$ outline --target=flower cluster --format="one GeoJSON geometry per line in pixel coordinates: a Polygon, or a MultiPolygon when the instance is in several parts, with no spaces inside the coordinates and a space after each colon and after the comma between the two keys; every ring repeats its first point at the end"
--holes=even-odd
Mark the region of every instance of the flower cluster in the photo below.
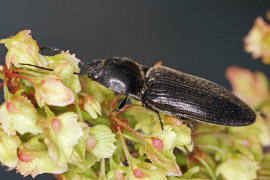
{"type": "MultiPolygon", "coordinates": [[[[141,106],[142,103],[130,98],[130,104],[121,112],[114,111],[124,97],[120,95],[116,95],[110,90],[85,76],[79,76],[73,73],[79,71],[79,60],[67,51],[51,56],[45,56],[40,53],[39,47],[28,30],[23,30],[14,36],[0,40],[0,44],[4,44],[8,50],[4,64],[0,68],[0,77],[3,81],[1,85],[4,91],[4,101],[0,107],[0,162],[10,170],[15,169],[24,176],[30,175],[34,176],[45,173],[50,173],[60,180],[96,180],[100,179],[109,180],[133,180],[140,179],[151,180],[204,179],[249,180],[259,177],[270,177],[270,154],[264,153],[263,148],[270,145],[270,107],[268,81],[264,74],[260,72],[253,73],[235,66],[228,69],[226,75],[233,87],[233,92],[259,112],[256,121],[252,126],[238,128],[196,123],[192,129],[184,121],[162,114],[161,115],[164,125],[162,130],[157,114],[141,106]],[[29,66],[24,64],[30,64],[38,67],[29,66]],[[50,71],[43,68],[54,69],[50,71]]],[[[262,57],[267,64],[269,51],[265,45],[267,34],[268,25],[259,19],[245,40],[245,47],[247,51],[253,53],[253,57],[262,57]]]]}

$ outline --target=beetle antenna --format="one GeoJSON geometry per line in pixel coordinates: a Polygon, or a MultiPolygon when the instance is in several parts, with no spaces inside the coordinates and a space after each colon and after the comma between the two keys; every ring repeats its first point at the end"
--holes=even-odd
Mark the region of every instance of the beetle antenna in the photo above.
{"type": "Polygon", "coordinates": [[[23,63],[18,63],[21,65],[25,66],[29,66],[41,69],[49,71],[53,71],[53,69],[43,67],[31,64],[23,63]]]}
{"type": "MultiPolygon", "coordinates": [[[[40,46],[40,52],[41,54],[46,56],[50,56],[58,54],[62,52],[65,52],[65,50],[57,48],[51,47],[42,46],[41,48],[40,46]]],[[[80,73],[74,72],[73,73],[73,74],[80,75],[87,75],[88,73],[88,68],[90,65],[89,63],[79,62],[79,65],[83,68],[79,68],[81,69],[80,73]]],[[[46,70],[53,71],[53,69],[45,68],[33,65],[27,64],[23,64],[26,65],[31,66],[42,69],[46,70]]]]}
{"type": "MultiPolygon", "coordinates": [[[[31,64],[23,63],[19,63],[20,65],[29,66],[41,69],[49,71],[55,71],[53,69],[49,68],[47,68],[35,65],[31,64]]],[[[80,73],[74,72],[72,73],[76,75],[82,75],[80,73]]]]}

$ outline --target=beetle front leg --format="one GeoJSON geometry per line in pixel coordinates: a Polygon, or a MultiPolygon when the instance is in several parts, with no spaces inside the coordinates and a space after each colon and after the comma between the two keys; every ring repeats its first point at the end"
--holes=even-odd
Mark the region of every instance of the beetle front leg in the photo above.
{"type": "Polygon", "coordinates": [[[116,112],[120,113],[118,112],[123,111],[123,108],[127,105],[127,101],[128,97],[127,95],[125,98],[116,109],[115,106],[118,100],[121,96],[120,94],[118,95],[114,98],[110,104],[110,111],[112,112],[116,112]]]}

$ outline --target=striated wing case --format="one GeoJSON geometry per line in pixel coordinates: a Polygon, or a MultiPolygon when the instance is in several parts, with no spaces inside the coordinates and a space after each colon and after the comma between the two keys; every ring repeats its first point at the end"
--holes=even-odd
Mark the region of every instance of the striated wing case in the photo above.
{"type": "Polygon", "coordinates": [[[190,118],[210,123],[231,126],[242,126],[251,124],[255,121],[256,115],[252,109],[228,90],[208,80],[174,70],[163,66],[150,68],[146,75],[146,83],[148,87],[145,93],[144,98],[145,103],[152,108],[164,112],[173,116],[190,118]]]}

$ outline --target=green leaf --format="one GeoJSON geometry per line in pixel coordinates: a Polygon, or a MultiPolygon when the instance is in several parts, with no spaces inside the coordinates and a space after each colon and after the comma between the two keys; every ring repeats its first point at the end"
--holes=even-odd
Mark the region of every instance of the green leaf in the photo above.
{"type": "Polygon", "coordinates": [[[8,135],[14,134],[17,132],[16,131],[21,134],[28,132],[35,134],[43,132],[42,131],[41,127],[37,125],[37,122],[40,118],[36,110],[29,100],[26,97],[18,95],[14,95],[4,103],[1,105],[0,110],[0,122],[2,123],[2,127],[4,130],[8,135]]]}
{"type": "Polygon", "coordinates": [[[90,129],[90,133],[96,138],[96,146],[91,150],[91,154],[92,153],[99,158],[107,158],[111,157],[114,152],[116,148],[117,147],[113,144],[116,142],[115,136],[112,132],[107,126],[103,125],[96,125],[90,129]]]}

